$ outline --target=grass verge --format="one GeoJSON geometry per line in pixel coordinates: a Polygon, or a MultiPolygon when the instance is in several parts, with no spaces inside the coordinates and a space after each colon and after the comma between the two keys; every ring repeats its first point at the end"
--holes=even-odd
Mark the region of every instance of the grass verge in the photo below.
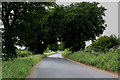
{"type": "Polygon", "coordinates": [[[47,57],[48,56],[58,53],[54,51],[53,51],[52,52],[44,53],[47,57]]]}
{"type": "Polygon", "coordinates": [[[6,61],[2,61],[2,78],[26,78],[26,76],[28,76],[33,66],[37,64],[39,61],[45,57],[47,56],[45,55],[32,55],[32,56],[20,58],[15,58],[15,59],[11,61],[12,60],[6,61]]]}
{"type": "Polygon", "coordinates": [[[120,58],[120,56],[118,56],[118,53],[120,55],[120,50],[116,49],[114,51],[110,51],[106,53],[98,52],[95,53],[83,51],[73,52],[75,53],[67,52],[63,52],[62,56],[63,55],[65,57],[75,61],[90,65],[95,66],[99,68],[114,72],[119,72],[118,67],[118,62],[120,65],[120,61],[117,60],[120,58]]]}
{"type": "Polygon", "coordinates": [[[0,80],[2,79],[2,61],[0,59],[0,80]]]}

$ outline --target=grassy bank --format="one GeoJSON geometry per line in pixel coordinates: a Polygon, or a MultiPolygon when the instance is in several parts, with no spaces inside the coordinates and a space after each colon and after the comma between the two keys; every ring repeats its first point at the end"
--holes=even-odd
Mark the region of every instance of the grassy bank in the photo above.
{"type": "Polygon", "coordinates": [[[2,61],[0,59],[0,80],[2,79],[2,61]]]}
{"type": "Polygon", "coordinates": [[[118,60],[120,57],[119,55],[118,57],[118,53],[120,56],[120,50],[116,49],[115,50],[107,52],[108,53],[98,52],[87,51],[83,50],[85,51],[80,51],[72,53],[73,52],[67,51],[63,52],[62,56],[63,55],[65,57],[75,61],[90,65],[95,66],[99,68],[100,68],[110,71],[114,72],[118,72],[118,61],[120,63],[118,60]]]}
{"type": "Polygon", "coordinates": [[[27,57],[17,58],[11,61],[12,60],[7,61],[3,61],[2,64],[2,78],[24,78],[29,75],[30,72],[33,66],[39,62],[39,61],[45,57],[47,56],[44,55],[34,55],[27,57]]]}
{"type": "Polygon", "coordinates": [[[6,61],[2,61],[2,76],[0,77],[5,78],[26,78],[26,76],[28,76],[33,66],[37,64],[40,60],[46,57],[54,54],[58,52],[54,52],[52,51],[48,53],[46,53],[39,55],[31,55],[33,54],[29,51],[25,50],[21,51],[22,50],[17,50],[17,52],[18,58],[14,58],[16,59],[6,61]]]}

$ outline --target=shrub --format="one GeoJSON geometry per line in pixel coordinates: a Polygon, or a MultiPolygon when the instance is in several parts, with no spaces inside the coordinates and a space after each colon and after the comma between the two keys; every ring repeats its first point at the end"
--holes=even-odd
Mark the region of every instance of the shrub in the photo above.
{"type": "Polygon", "coordinates": [[[31,52],[27,50],[21,50],[23,51],[17,50],[17,56],[20,57],[26,57],[32,55],[32,52],[31,52]]]}
{"type": "Polygon", "coordinates": [[[48,46],[45,51],[44,49],[44,53],[50,53],[51,51],[48,46]]]}
{"type": "Polygon", "coordinates": [[[60,42],[60,44],[58,44],[58,49],[62,51],[64,51],[65,47],[65,43],[64,42],[60,42]]]}
{"type": "Polygon", "coordinates": [[[68,48],[66,49],[62,52],[62,56],[66,57],[66,56],[71,54],[73,52],[69,50],[71,49],[68,48]]]}
{"type": "Polygon", "coordinates": [[[97,52],[102,52],[100,51],[105,52],[109,51],[109,49],[113,48],[117,48],[118,46],[119,44],[120,46],[120,40],[118,39],[117,38],[115,35],[110,35],[112,36],[103,36],[94,41],[87,49],[96,51],[97,52]]]}

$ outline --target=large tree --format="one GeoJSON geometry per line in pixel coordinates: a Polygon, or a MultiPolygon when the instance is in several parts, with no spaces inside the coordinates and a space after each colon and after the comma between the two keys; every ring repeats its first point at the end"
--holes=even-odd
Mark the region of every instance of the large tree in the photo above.
{"type": "Polygon", "coordinates": [[[48,44],[53,44],[59,41],[62,42],[64,42],[64,47],[67,48],[71,48],[72,51],[75,51],[86,48],[85,47],[85,41],[89,40],[93,40],[98,36],[104,32],[106,25],[105,26],[105,21],[103,18],[105,15],[105,8],[101,6],[98,7],[99,3],[93,2],[94,3],[84,2],[71,4],[67,6],[57,5],[53,3],[30,3],[26,2],[22,3],[18,3],[4,2],[6,3],[2,3],[2,19],[5,29],[4,27],[3,40],[3,47],[5,47],[5,52],[8,56],[9,57],[16,57],[15,46],[16,45],[23,45],[30,48],[28,49],[32,51],[36,54],[38,53],[41,54],[45,50],[48,44]]]}
{"type": "Polygon", "coordinates": [[[46,36],[49,37],[53,35],[57,35],[51,38],[54,39],[59,38],[59,41],[63,41],[65,43],[65,47],[70,48],[71,48],[72,51],[75,51],[86,48],[85,47],[85,41],[89,40],[93,40],[98,36],[103,33],[104,29],[105,31],[106,24],[105,26],[105,21],[103,17],[105,16],[105,13],[104,13],[106,9],[103,7],[102,6],[98,7],[99,3],[93,2],[94,3],[84,2],[80,2],[82,3],[77,3],[71,4],[67,6],[56,6],[51,12],[48,16],[47,15],[45,26],[46,24],[46,29],[47,33],[46,36]]]}
{"type": "MultiPolygon", "coordinates": [[[[8,57],[16,57],[16,54],[15,49],[16,49],[15,45],[19,44],[20,45],[24,45],[30,47],[31,50],[31,45],[35,46],[33,44],[37,44],[36,46],[38,46],[38,45],[35,41],[35,40],[40,41],[42,36],[41,36],[42,34],[39,32],[41,31],[40,28],[41,27],[40,23],[42,19],[43,16],[47,14],[48,10],[55,4],[53,3],[45,3],[39,2],[41,3],[30,2],[32,3],[24,2],[6,2],[2,3],[2,20],[4,25],[3,42],[3,46],[8,57]],[[41,35],[40,35],[38,34],[41,34],[41,35]]],[[[39,46],[41,46],[40,42],[39,42],[39,46]]]]}

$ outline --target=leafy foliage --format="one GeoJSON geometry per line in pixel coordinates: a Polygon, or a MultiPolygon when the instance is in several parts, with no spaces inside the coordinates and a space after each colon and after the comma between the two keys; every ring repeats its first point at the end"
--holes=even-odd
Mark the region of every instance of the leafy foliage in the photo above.
{"type": "Polygon", "coordinates": [[[101,51],[104,52],[108,51],[113,48],[117,48],[120,44],[120,40],[118,39],[117,38],[115,35],[110,35],[112,36],[103,36],[94,41],[88,48],[97,52],[101,51]]]}
{"type": "Polygon", "coordinates": [[[47,57],[48,56],[58,53],[54,51],[52,51],[44,53],[47,57]]]}
{"type": "Polygon", "coordinates": [[[33,55],[31,54],[33,53],[27,50],[24,50],[20,51],[22,50],[17,50],[17,56],[20,57],[25,57],[33,55]]]}
{"type": "Polygon", "coordinates": [[[22,2],[15,3],[3,2],[2,5],[3,6],[2,9],[2,19],[5,29],[4,27],[3,34],[3,46],[5,47],[4,50],[6,55],[7,53],[8,58],[12,57],[16,57],[17,55],[15,51],[16,49],[15,45],[23,45],[29,47],[30,50],[36,52],[34,53],[39,53],[41,52],[42,54],[43,50],[47,47],[44,47],[47,45],[42,45],[41,40],[42,42],[41,38],[42,40],[43,34],[40,33],[42,33],[41,30],[40,22],[42,21],[42,17],[46,14],[47,14],[48,10],[52,8],[49,8],[55,4],[53,3],[41,3],[43,2],[37,3],[32,2],[30,3],[25,2],[21,3],[22,2]],[[44,8],[48,8],[47,10],[44,8]],[[42,47],[37,47],[40,46],[42,47]],[[41,51],[38,51],[39,50],[41,51]]]}
{"type": "Polygon", "coordinates": [[[106,9],[103,7],[102,6],[98,7],[98,4],[100,4],[95,2],[93,3],[86,2],[83,2],[79,3],[71,4],[67,6],[55,6],[53,9],[45,19],[43,26],[45,26],[46,30],[46,34],[45,35],[48,40],[50,40],[50,39],[54,42],[56,42],[56,38],[59,38],[60,43],[62,40],[65,44],[65,48],[71,48],[72,51],[75,51],[86,48],[85,47],[85,41],[90,40],[94,40],[96,36],[98,36],[104,32],[106,25],[105,26],[105,21],[102,17],[106,15],[104,13],[106,9]],[[51,38],[52,35],[57,35],[55,36],[51,38]]]}
{"type": "Polygon", "coordinates": [[[49,49],[53,51],[57,51],[58,49],[58,44],[56,43],[52,44],[50,44],[48,45],[49,49]]]}
{"type": "Polygon", "coordinates": [[[59,48],[55,46],[57,41],[64,42],[64,48],[69,48],[73,51],[75,51],[86,48],[85,47],[85,41],[90,40],[94,40],[96,36],[98,36],[104,32],[106,26],[105,23],[105,19],[104,21],[103,16],[105,16],[105,13],[104,13],[106,9],[103,7],[102,6],[98,7],[99,3],[95,2],[92,3],[88,2],[84,2],[71,4],[67,6],[59,5],[54,4],[56,3],[41,3],[43,2],[37,3],[34,2],[30,3],[25,2],[21,3],[13,3],[5,2],[3,3],[2,4],[2,20],[5,27],[3,34],[3,45],[5,50],[4,50],[8,57],[17,57],[17,55],[15,49],[16,49],[15,45],[17,45],[29,47],[29,50],[33,52],[35,54],[43,54],[43,52],[47,47],[48,45],[52,46],[51,49],[54,50],[58,49],[59,48]]]}
{"type": "Polygon", "coordinates": [[[65,47],[65,46],[64,42],[60,42],[60,44],[58,44],[58,49],[62,51],[64,51],[65,47]]]}
{"type": "Polygon", "coordinates": [[[50,47],[47,47],[45,51],[44,49],[44,53],[48,53],[52,51],[48,48],[50,47]]]}
{"type": "Polygon", "coordinates": [[[62,52],[62,56],[66,57],[66,56],[71,54],[73,52],[69,50],[71,49],[68,48],[63,51],[65,52],[62,52]]]}

